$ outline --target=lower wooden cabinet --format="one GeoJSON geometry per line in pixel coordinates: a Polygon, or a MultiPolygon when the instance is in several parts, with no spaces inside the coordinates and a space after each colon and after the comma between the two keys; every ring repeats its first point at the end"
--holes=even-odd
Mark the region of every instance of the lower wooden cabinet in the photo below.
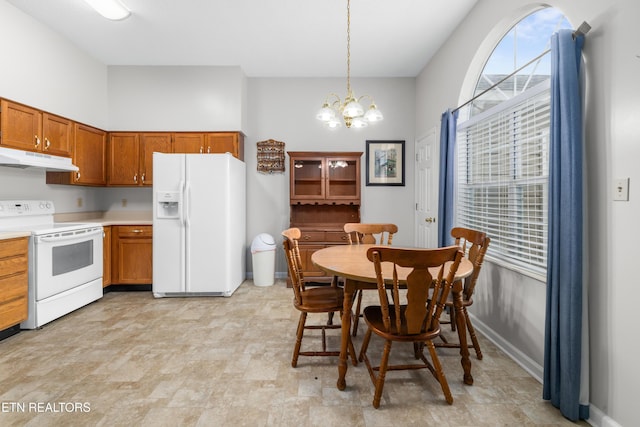
{"type": "Polygon", "coordinates": [[[111,246],[111,226],[104,226],[103,229],[104,233],[103,238],[103,288],[109,286],[111,283],[111,246]]]}
{"type": "Polygon", "coordinates": [[[0,331],[16,325],[26,320],[28,316],[28,236],[19,238],[0,240],[0,331]]]}
{"type": "MultiPolygon", "coordinates": [[[[313,282],[324,283],[331,282],[333,277],[327,275],[325,272],[314,265],[311,260],[311,256],[316,251],[331,246],[348,243],[348,238],[346,234],[343,230],[332,230],[308,228],[300,227],[301,231],[301,236],[298,242],[303,273],[306,282],[313,282]]],[[[286,285],[291,286],[290,279],[288,276],[286,285]]]]}
{"type": "Polygon", "coordinates": [[[111,284],[146,285],[152,283],[152,225],[115,225],[111,227],[111,284]]]}

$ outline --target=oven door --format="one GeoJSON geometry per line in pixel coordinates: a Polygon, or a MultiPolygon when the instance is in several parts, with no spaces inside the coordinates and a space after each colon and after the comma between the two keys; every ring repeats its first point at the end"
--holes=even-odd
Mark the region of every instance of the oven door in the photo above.
{"type": "Polygon", "coordinates": [[[34,282],[35,300],[40,301],[44,299],[102,277],[103,271],[103,230],[101,226],[96,226],[76,230],[33,236],[34,244],[33,254],[35,278],[34,282]]]}

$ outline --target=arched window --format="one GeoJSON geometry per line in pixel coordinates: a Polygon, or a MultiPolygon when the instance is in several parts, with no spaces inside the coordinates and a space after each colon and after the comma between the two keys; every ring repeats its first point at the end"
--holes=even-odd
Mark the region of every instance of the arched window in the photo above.
{"type": "Polygon", "coordinates": [[[488,59],[478,79],[474,93],[474,100],[461,112],[457,130],[456,223],[461,226],[485,231],[493,239],[488,254],[490,258],[508,267],[512,267],[542,279],[546,271],[547,222],[548,149],[550,120],[550,62],[548,52],[551,35],[560,28],[572,28],[562,13],[552,8],[543,8],[521,19],[499,42],[488,59]]]}

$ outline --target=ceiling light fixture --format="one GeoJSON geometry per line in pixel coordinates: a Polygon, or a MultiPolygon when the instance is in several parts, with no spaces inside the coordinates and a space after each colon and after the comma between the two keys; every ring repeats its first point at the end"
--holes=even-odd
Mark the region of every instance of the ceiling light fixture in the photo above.
{"type": "Polygon", "coordinates": [[[370,95],[366,95],[356,98],[351,89],[350,80],[350,0],[347,0],[347,93],[343,102],[336,93],[331,93],[326,97],[321,109],[316,115],[317,119],[321,120],[328,126],[332,128],[339,127],[341,124],[337,116],[341,114],[347,128],[354,127],[358,128],[367,126],[369,122],[374,122],[383,120],[383,116],[370,95]],[[369,98],[371,103],[366,112],[360,103],[363,98],[369,98]]]}
{"type": "Polygon", "coordinates": [[[121,20],[127,18],[131,13],[125,5],[121,1],[117,0],[86,0],[84,1],[94,9],[101,15],[106,18],[112,20],[121,20]]]}

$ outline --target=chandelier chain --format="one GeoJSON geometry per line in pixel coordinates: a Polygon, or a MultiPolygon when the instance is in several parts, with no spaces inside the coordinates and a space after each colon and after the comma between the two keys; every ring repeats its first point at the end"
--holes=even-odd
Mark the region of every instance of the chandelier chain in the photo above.
{"type": "Polygon", "coordinates": [[[350,0],[347,0],[347,96],[351,96],[350,75],[350,0]]]}

